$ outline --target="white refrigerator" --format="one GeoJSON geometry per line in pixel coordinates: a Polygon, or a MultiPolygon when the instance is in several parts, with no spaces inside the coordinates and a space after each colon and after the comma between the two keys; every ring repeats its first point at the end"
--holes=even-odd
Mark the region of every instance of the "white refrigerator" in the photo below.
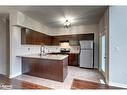
{"type": "Polygon", "coordinates": [[[80,58],[79,63],[80,68],[81,67],[88,68],[94,68],[93,55],[93,41],[86,41],[82,40],[84,41],[80,41],[80,53],[79,60],[80,58]]]}

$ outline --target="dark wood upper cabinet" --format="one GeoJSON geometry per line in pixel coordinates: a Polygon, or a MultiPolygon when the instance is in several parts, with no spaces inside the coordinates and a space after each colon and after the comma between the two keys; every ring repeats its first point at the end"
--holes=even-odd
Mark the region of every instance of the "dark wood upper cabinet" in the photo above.
{"type": "Polygon", "coordinates": [[[21,28],[21,44],[26,44],[39,45],[43,43],[43,44],[47,45],[51,45],[51,36],[49,36],[45,34],[35,31],[34,31],[30,29],[25,28],[21,28]]]}
{"type": "Polygon", "coordinates": [[[78,46],[78,43],[76,43],[77,41],[84,40],[94,40],[94,33],[90,33],[88,34],[77,34],[67,35],[53,36],[52,39],[53,37],[52,41],[52,45],[59,45],[61,41],[69,41],[71,46],[72,45],[73,45],[73,46],[77,44],[78,46]],[[73,41],[74,44],[72,44],[72,41],[73,41]]]}
{"type": "MultiPolygon", "coordinates": [[[[43,43],[45,45],[59,45],[61,41],[70,41],[70,42],[74,41],[77,42],[75,41],[86,40],[94,40],[94,33],[84,34],[78,34],[66,35],[54,36],[50,36],[36,31],[29,29],[25,28],[21,28],[21,44],[26,44],[37,45],[41,45],[43,43]]],[[[72,45],[76,45],[74,44],[69,44],[72,45]]]]}

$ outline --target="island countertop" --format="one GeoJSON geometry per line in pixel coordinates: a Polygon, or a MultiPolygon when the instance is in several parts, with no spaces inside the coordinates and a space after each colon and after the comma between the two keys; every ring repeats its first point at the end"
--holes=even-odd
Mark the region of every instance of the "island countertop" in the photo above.
{"type": "Polygon", "coordinates": [[[68,55],[63,55],[59,54],[55,55],[57,54],[45,54],[43,55],[42,53],[41,57],[39,54],[27,54],[23,55],[17,55],[17,57],[21,57],[32,58],[36,58],[43,59],[56,60],[62,60],[68,57],[68,55]]]}
{"type": "Polygon", "coordinates": [[[22,74],[24,74],[33,76],[42,78],[49,79],[62,82],[64,81],[68,73],[68,55],[62,55],[56,54],[58,55],[52,54],[47,54],[40,56],[40,54],[29,54],[25,55],[21,55],[16,57],[21,57],[22,61],[22,74]]]}

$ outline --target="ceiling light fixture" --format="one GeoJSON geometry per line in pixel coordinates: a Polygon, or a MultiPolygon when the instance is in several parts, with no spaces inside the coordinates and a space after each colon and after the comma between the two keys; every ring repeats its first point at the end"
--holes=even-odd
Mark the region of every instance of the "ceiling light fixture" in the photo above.
{"type": "Polygon", "coordinates": [[[67,29],[71,28],[71,24],[67,19],[64,24],[64,28],[67,29]]]}

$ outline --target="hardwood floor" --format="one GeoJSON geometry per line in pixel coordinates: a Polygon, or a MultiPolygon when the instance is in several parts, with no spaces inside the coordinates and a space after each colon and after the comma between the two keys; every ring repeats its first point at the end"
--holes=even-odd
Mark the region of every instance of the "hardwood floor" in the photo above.
{"type": "Polygon", "coordinates": [[[81,89],[124,89],[122,88],[115,87],[111,86],[107,86],[109,85],[99,83],[87,81],[76,79],[74,79],[72,84],[71,89],[78,89],[76,90],[81,89]]]}
{"type": "Polygon", "coordinates": [[[52,89],[44,86],[42,86],[28,82],[15,79],[10,79],[6,76],[0,74],[0,89],[44,89],[44,90],[48,89],[46,90],[50,89],[52,89]]]}
{"type": "Polygon", "coordinates": [[[65,80],[63,81],[65,82],[60,82],[47,79],[37,77],[23,74],[19,76],[15,77],[15,79],[21,80],[36,84],[44,86],[55,89],[71,89],[71,84],[72,86],[73,79],[77,79],[91,81],[99,83],[103,83],[103,79],[102,75],[97,71],[99,70],[90,69],[86,69],[72,66],[68,66],[68,74],[65,80]]]}
{"type": "MultiPolygon", "coordinates": [[[[32,83],[16,79],[10,79],[6,76],[0,74],[0,89],[40,89],[47,90],[51,90],[51,88],[40,85],[39,85],[32,83]]],[[[93,82],[87,81],[76,79],[74,79],[72,85],[71,84],[71,89],[76,90],[83,89],[81,90],[86,89],[124,89],[122,88],[115,87],[111,86],[107,86],[109,85],[93,82]]]]}

